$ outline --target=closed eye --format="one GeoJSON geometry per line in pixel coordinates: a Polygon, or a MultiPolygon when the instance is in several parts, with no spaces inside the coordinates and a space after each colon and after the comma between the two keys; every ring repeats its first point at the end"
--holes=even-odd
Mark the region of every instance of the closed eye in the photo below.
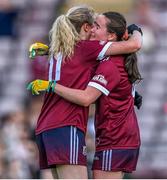
{"type": "Polygon", "coordinates": [[[100,26],[95,20],[94,25],[96,28],[97,29],[101,28],[100,27],[100,26]]]}

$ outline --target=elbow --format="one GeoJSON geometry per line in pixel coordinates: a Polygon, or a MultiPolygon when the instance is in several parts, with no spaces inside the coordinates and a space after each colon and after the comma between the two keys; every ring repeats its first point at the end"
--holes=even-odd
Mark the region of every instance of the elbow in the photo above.
{"type": "Polygon", "coordinates": [[[86,103],[83,103],[82,106],[87,107],[90,105],[86,103]]]}
{"type": "Polygon", "coordinates": [[[82,104],[82,106],[87,107],[91,104],[90,102],[86,101],[85,100],[82,104]]]}
{"type": "Polygon", "coordinates": [[[142,40],[143,40],[142,36],[140,32],[134,32],[134,35],[132,35],[133,37],[133,41],[130,42],[133,42],[134,49],[134,53],[135,52],[141,49],[142,45],[142,40]]]}
{"type": "Polygon", "coordinates": [[[140,50],[142,45],[142,44],[143,43],[140,42],[136,43],[136,45],[135,49],[136,47],[136,51],[140,50]]]}
{"type": "Polygon", "coordinates": [[[134,47],[134,52],[135,52],[141,49],[142,45],[142,40],[139,40],[139,39],[135,42],[134,47]]]}
{"type": "Polygon", "coordinates": [[[89,97],[85,97],[82,103],[82,106],[87,107],[92,103],[90,98],[89,97]]]}
{"type": "Polygon", "coordinates": [[[138,42],[132,45],[132,50],[131,48],[132,51],[130,52],[134,52],[132,53],[139,51],[141,48],[141,44],[142,43],[138,42]]]}

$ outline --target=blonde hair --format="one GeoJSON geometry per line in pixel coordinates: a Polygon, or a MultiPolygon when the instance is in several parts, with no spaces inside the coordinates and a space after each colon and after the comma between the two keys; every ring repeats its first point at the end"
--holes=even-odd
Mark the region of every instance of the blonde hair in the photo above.
{"type": "Polygon", "coordinates": [[[66,15],[62,15],[57,18],[53,24],[52,28],[50,31],[50,54],[56,55],[60,52],[62,55],[64,60],[65,57],[71,57],[74,53],[74,48],[77,42],[80,41],[80,32],[81,28],[84,23],[88,23],[88,24],[92,25],[94,20],[94,11],[91,7],[85,6],[77,6],[70,9],[69,10],[66,15]]]}

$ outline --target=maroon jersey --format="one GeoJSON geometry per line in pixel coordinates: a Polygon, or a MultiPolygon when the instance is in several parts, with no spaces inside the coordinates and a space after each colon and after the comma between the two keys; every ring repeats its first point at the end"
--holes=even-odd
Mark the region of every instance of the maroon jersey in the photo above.
{"type": "Polygon", "coordinates": [[[139,147],[140,143],[140,138],[138,125],[137,120],[134,109],[134,100],[132,94],[132,85],[128,79],[128,75],[124,67],[124,57],[120,56],[112,56],[109,60],[105,60],[101,61],[92,80],[89,82],[89,86],[93,86],[99,90],[104,94],[97,100],[96,105],[95,130],[96,128],[96,150],[99,151],[109,149],[127,149],[139,147]]]}
{"type": "MultiPolygon", "coordinates": [[[[50,62],[49,73],[48,71],[49,80],[55,80],[59,83],[65,86],[72,88],[81,89],[85,89],[87,85],[94,73],[99,60],[103,59],[105,52],[111,43],[111,42],[105,43],[107,42],[91,41],[80,41],[76,46],[74,54],[71,59],[66,59],[64,63],[60,62],[62,61],[60,53],[56,58],[57,59],[51,58],[50,62]]],[[[46,130],[71,125],[75,126],[85,132],[86,130],[88,115],[88,107],[83,107],[70,102],[62,98],[54,93],[46,93],[44,98],[44,102],[37,122],[36,135],[46,130]]]]}

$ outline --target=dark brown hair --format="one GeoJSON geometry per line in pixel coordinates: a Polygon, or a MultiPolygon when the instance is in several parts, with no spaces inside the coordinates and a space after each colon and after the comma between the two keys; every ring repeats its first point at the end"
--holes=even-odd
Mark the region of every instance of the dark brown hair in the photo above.
{"type": "MultiPolygon", "coordinates": [[[[107,18],[108,18],[109,22],[107,25],[107,31],[110,33],[115,33],[117,37],[117,41],[121,41],[123,38],[124,33],[125,35],[126,27],[126,20],[123,15],[119,14],[121,13],[113,12],[106,12],[102,14],[107,18]]],[[[133,53],[125,55],[125,70],[126,70],[128,74],[128,78],[131,83],[139,82],[142,78],[139,71],[137,64],[137,57],[136,53],[133,53]]]]}

